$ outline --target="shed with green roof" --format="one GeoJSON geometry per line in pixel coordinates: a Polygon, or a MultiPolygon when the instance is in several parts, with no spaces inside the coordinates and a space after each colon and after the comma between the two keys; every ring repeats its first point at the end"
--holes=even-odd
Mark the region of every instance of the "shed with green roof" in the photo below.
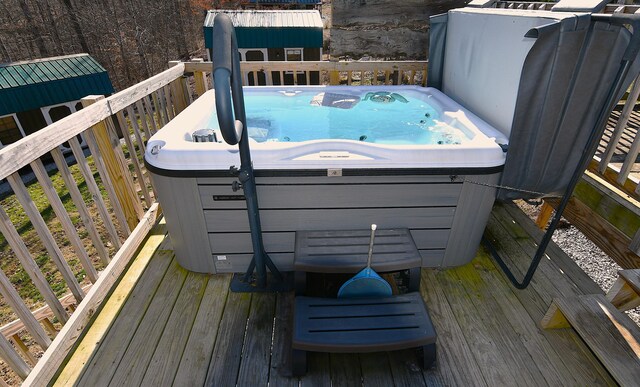
{"type": "Polygon", "coordinates": [[[52,123],[80,109],[80,99],[88,95],[109,95],[115,91],[105,69],[93,58],[87,54],[78,54],[27,61],[0,64],[0,147],[7,145],[52,123]]]}

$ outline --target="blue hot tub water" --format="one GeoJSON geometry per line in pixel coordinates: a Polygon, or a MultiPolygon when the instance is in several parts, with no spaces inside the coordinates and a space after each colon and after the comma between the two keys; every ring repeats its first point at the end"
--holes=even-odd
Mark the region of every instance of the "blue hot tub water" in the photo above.
{"type": "MultiPolygon", "coordinates": [[[[364,100],[366,94],[343,93],[360,99],[352,108],[342,108],[312,104],[312,100],[318,96],[318,91],[282,91],[280,92],[265,92],[245,93],[245,103],[249,136],[258,142],[299,142],[323,139],[341,139],[383,144],[403,145],[422,144],[459,144],[470,140],[463,132],[440,121],[439,112],[427,102],[415,96],[420,93],[400,93],[407,102],[395,101],[386,103],[369,100],[364,100]]],[[[218,128],[217,117],[213,114],[208,124],[208,128],[218,128]]]]}

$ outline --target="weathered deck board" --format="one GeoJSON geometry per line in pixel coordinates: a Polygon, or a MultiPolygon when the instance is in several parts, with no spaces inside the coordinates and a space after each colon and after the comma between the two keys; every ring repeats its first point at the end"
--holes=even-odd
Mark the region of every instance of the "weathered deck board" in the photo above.
{"type": "MultiPolygon", "coordinates": [[[[93,340],[83,340],[82,344],[76,349],[76,361],[83,365],[88,365],[84,370],[91,370],[109,363],[114,367],[123,355],[127,347],[117,344],[121,341],[129,342],[130,337],[122,340],[116,340],[117,336],[127,332],[132,336],[135,331],[128,328],[138,326],[142,317],[141,313],[135,313],[141,310],[144,311],[153,298],[153,296],[173,258],[173,253],[169,251],[159,251],[152,259],[140,277],[136,278],[138,284],[128,298],[128,302],[124,303],[119,313],[120,317],[115,319],[110,327],[92,329],[91,333],[98,330],[101,334],[96,337],[92,335],[86,335],[93,340]],[[94,343],[97,339],[103,344],[96,348],[94,343]],[[136,299],[141,300],[142,305],[132,301],[136,299]],[[107,333],[102,337],[102,332],[107,333]]],[[[83,369],[72,363],[66,366],[63,372],[59,377],[56,384],[61,385],[72,385],[78,376],[82,382],[84,376],[80,373],[83,369]]],[[[110,302],[105,305],[103,311],[119,307],[120,302],[125,302],[119,299],[114,303],[110,297],[110,302]]],[[[137,259],[128,270],[127,274],[136,269],[137,259]]],[[[99,318],[93,324],[101,324],[99,318]]],[[[117,298],[125,298],[124,294],[117,298]]],[[[101,312],[100,318],[105,314],[101,312]]],[[[115,297],[119,295],[114,292],[115,297]]],[[[109,322],[104,322],[105,326],[109,322]]]]}
{"type": "Polygon", "coordinates": [[[207,284],[208,277],[193,273],[189,273],[167,323],[163,331],[172,333],[162,335],[142,381],[144,385],[166,386],[172,384],[184,350],[196,317],[203,294],[207,284]]]}
{"type": "MultiPolygon", "coordinates": [[[[237,379],[237,375],[240,365],[243,339],[251,302],[251,294],[228,293],[227,301],[221,323],[219,327],[220,339],[216,341],[210,363],[205,385],[212,386],[221,386],[234,385],[237,379]]],[[[204,367],[208,366],[203,364],[204,367]]]]}
{"type": "MultiPolygon", "coordinates": [[[[83,385],[129,384],[160,385],[275,385],[279,386],[358,385],[375,386],[398,385],[455,385],[476,386],[499,385],[610,385],[615,383],[578,336],[570,330],[543,330],[537,326],[553,297],[584,294],[586,289],[600,291],[554,248],[549,250],[549,259],[544,259],[532,285],[526,290],[515,290],[482,248],[472,264],[449,270],[423,270],[421,290],[438,335],[438,368],[424,371],[414,350],[369,354],[308,354],[308,373],[300,379],[291,377],[290,358],[293,294],[239,294],[228,291],[230,275],[214,276],[184,272],[175,262],[165,263],[163,272],[160,261],[169,259],[166,251],[158,251],[129,297],[104,339],[98,343],[89,363],[74,363],[73,355],[68,366],[84,367],[77,383],[83,385]]],[[[486,233],[506,260],[520,274],[527,267],[535,243],[531,238],[532,229],[517,224],[514,220],[525,221],[510,207],[496,206],[486,233]]]]}
{"type": "Polygon", "coordinates": [[[204,364],[210,364],[211,354],[211,350],[219,336],[218,329],[221,319],[228,292],[231,275],[225,275],[221,276],[212,276],[209,280],[195,321],[174,380],[181,381],[182,385],[193,386],[204,384],[207,374],[207,367],[201,366],[204,364]]]}
{"type": "Polygon", "coordinates": [[[247,326],[246,335],[242,347],[242,356],[237,383],[241,386],[250,386],[267,385],[271,355],[270,351],[271,347],[273,328],[273,318],[275,310],[276,294],[266,293],[258,293],[253,295],[251,305],[247,326]]]}
{"type": "MultiPolygon", "coordinates": [[[[437,333],[437,360],[440,374],[448,385],[472,386],[487,386],[485,379],[464,336],[443,289],[439,287],[435,271],[422,270],[421,293],[429,309],[429,313],[437,333]],[[455,364],[466,364],[466,367],[456,367],[455,364]]],[[[458,307],[456,302],[453,306],[458,307]]]]}
{"type": "Polygon", "coordinates": [[[281,294],[277,299],[276,309],[274,323],[274,338],[270,372],[269,375],[269,386],[275,386],[284,387],[297,385],[297,379],[291,377],[291,353],[294,297],[293,293],[281,294]]]}
{"type": "MultiPolygon", "coordinates": [[[[128,344],[126,352],[111,372],[113,376],[108,383],[115,386],[139,384],[143,377],[149,362],[171,312],[171,307],[175,302],[186,277],[186,270],[179,268],[175,262],[165,275],[161,283],[135,332],[134,336],[128,344]]],[[[93,370],[99,371],[103,366],[97,358],[97,366],[93,370]]],[[[106,385],[101,383],[87,383],[87,385],[106,385]]],[[[129,336],[126,328],[120,333],[129,336]]],[[[114,337],[112,341],[121,341],[118,337],[114,337]]]]}

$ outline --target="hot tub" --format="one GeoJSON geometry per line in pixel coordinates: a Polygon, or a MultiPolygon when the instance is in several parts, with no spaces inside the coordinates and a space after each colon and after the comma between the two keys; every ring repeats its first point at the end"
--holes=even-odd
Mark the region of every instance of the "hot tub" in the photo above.
{"type": "MultiPolygon", "coordinates": [[[[292,270],[295,234],[299,230],[342,230],[367,229],[375,222],[381,228],[409,228],[421,254],[423,267],[450,267],[465,264],[474,257],[491,210],[505,157],[500,145],[507,142],[504,135],[435,89],[409,86],[344,87],[336,86],[248,87],[244,88],[248,131],[255,172],[265,248],[280,270],[292,270]]],[[[230,172],[230,166],[240,166],[238,148],[223,142],[215,115],[214,93],[212,89],[198,99],[150,139],[146,149],[145,161],[167,221],[167,225],[177,260],[186,269],[204,273],[244,272],[253,256],[244,195],[231,187],[236,178],[230,172]],[[194,131],[205,134],[194,140],[194,131]]]]}

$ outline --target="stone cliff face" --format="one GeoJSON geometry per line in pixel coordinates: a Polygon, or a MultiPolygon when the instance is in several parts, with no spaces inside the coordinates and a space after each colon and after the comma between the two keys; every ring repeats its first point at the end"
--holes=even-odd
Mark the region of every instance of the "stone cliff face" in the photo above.
{"type": "Polygon", "coordinates": [[[408,59],[423,60],[427,58],[428,46],[429,16],[436,15],[453,8],[463,7],[468,1],[462,0],[331,0],[332,16],[329,38],[330,53],[332,57],[349,56],[356,59],[366,56],[381,58],[408,59]]]}

